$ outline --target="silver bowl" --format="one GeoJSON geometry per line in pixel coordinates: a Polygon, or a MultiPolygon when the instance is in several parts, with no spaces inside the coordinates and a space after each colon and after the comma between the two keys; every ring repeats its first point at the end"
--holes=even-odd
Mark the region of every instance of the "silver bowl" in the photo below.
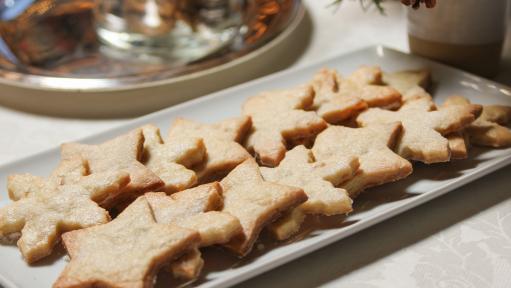
{"type": "MultiPolygon", "coordinates": [[[[265,45],[287,28],[298,17],[302,17],[304,11],[300,0],[254,0],[248,7],[243,18],[244,22],[241,31],[229,45],[217,52],[204,58],[188,63],[184,63],[177,61],[167,61],[163,58],[147,56],[142,57],[137,53],[115,49],[99,43],[87,43],[89,50],[74,52],[63,60],[59,60],[54,63],[43,63],[43,65],[14,65],[9,61],[0,61],[0,84],[26,87],[31,89],[38,88],[72,92],[78,90],[82,92],[90,91],[126,89],[156,84],[166,80],[219,66],[241,57],[265,45]],[[268,9],[272,4],[275,9],[268,9]]],[[[83,31],[84,36],[91,31],[83,31]]]]}

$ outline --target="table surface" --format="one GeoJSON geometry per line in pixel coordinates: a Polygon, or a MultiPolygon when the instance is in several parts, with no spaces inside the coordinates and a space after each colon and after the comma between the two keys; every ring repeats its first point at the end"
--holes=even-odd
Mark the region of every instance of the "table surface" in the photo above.
{"type": "MultiPolygon", "coordinates": [[[[349,287],[511,287],[511,204],[511,192],[508,177],[511,167],[507,167],[446,195],[304,257],[243,283],[242,287],[313,287],[318,286],[349,287]]],[[[408,52],[405,8],[396,2],[385,3],[387,15],[383,16],[372,10],[364,12],[356,1],[347,1],[338,9],[327,8],[330,0],[305,0],[309,12],[300,30],[311,31],[308,46],[292,67],[305,65],[373,44],[382,44],[408,52]]],[[[0,107],[0,129],[3,135],[0,139],[0,165],[8,162],[109,128],[129,120],[125,119],[90,120],[55,118],[31,114],[0,107]]],[[[495,80],[511,85],[511,29],[509,29],[501,72],[495,80]]]]}

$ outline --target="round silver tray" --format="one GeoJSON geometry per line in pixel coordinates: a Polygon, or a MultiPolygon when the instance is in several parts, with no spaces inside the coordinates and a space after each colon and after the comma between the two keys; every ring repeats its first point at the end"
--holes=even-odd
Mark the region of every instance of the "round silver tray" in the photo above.
{"type": "MultiPolygon", "coordinates": [[[[79,54],[49,68],[27,67],[0,64],[0,105],[32,112],[68,117],[124,117],[144,114],[223,88],[284,68],[277,64],[270,67],[277,57],[286,58],[285,52],[290,48],[286,42],[297,28],[304,16],[305,10],[300,0],[275,0],[279,8],[278,13],[273,12],[265,17],[263,31],[253,31],[249,28],[227,47],[216,53],[202,60],[186,64],[167,63],[163,61],[150,61],[130,60],[130,57],[120,57],[101,44],[98,49],[79,54]],[[266,61],[256,61],[257,57],[265,57],[266,61]]],[[[261,15],[253,15],[247,20],[261,19],[261,15]]],[[[254,2],[267,5],[270,0],[254,2]]]]}

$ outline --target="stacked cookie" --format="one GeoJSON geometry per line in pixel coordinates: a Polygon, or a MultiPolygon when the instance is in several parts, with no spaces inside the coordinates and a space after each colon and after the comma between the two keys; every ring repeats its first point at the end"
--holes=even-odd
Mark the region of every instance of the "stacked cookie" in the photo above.
{"type": "Polygon", "coordinates": [[[99,145],[68,143],[62,145],[62,160],[47,179],[27,174],[10,175],[8,181],[8,190],[12,203],[0,209],[0,236],[5,240],[15,240],[26,262],[33,263],[51,254],[55,245],[62,241],[71,259],[53,287],[152,287],[157,272],[162,269],[177,278],[192,280],[199,275],[204,262],[199,251],[202,247],[218,245],[241,257],[249,254],[261,231],[266,228],[278,240],[288,239],[298,232],[308,214],[336,215],[349,213],[357,195],[368,188],[403,179],[412,173],[412,160],[430,164],[468,157],[469,144],[496,147],[511,147],[511,132],[505,125],[511,120],[511,107],[474,105],[461,96],[452,96],[438,108],[425,89],[431,80],[428,71],[407,71],[385,74],[377,67],[364,66],[347,77],[341,77],[335,70],[325,69],[318,72],[308,84],[293,89],[261,93],[248,99],[242,107],[242,116],[211,124],[205,124],[186,119],[175,119],[165,140],[156,126],[147,125],[99,145]]]}

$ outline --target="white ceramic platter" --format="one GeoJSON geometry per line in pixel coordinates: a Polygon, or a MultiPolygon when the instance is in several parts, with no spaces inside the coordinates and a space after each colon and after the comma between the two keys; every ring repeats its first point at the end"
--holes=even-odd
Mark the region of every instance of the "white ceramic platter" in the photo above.
{"type": "MultiPolygon", "coordinates": [[[[408,178],[402,181],[386,185],[369,191],[356,200],[354,213],[347,217],[328,218],[328,224],[290,243],[273,244],[263,238],[256,246],[255,250],[248,259],[238,260],[219,249],[211,249],[205,252],[206,265],[203,277],[193,284],[202,287],[225,287],[235,284],[297,258],[437,197],[511,163],[511,149],[492,150],[476,148],[471,151],[470,159],[443,164],[427,165],[418,164],[414,165],[415,172],[408,178]]],[[[465,95],[475,102],[485,104],[504,104],[511,105],[511,88],[436,63],[379,46],[364,49],[304,68],[288,70],[253,81],[169,108],[137,119],[128,124],[83,140],[88,143],[99,143],[134,128],[147,123],[155,123],[165,132],[171,121],[178,116],[182,116],[205,122],[211,122],[239,114],[242,102],[249,96],[271,89],[291,87],[307,82],[318,69],[325,66],[337,69],[346,74],[364,64],[380,65],[384,70],[389,71],[427,67],[431,69],[434,79],[434,94],[437,102],[441,103],[446,96],[454,94],[465,95]]],[[[0,246],[0,284],[7,288],[22,287],[50,287],[66,263],[62,251],[49,259],[31,267],[24,263],[16,246],[0,246]]],[[[46,176],[59,161],[59,149],[55,149],[0,167],[0,187],[6,187],[6,178],[8,174],[20,172],[46,176]]],[[[0,194],[0,206],[9,203],[6,191],[2,190],[0,194]]],[[[162,287],[168,284],[165,279],[160,279],[156,285],[162,287]]]]}

